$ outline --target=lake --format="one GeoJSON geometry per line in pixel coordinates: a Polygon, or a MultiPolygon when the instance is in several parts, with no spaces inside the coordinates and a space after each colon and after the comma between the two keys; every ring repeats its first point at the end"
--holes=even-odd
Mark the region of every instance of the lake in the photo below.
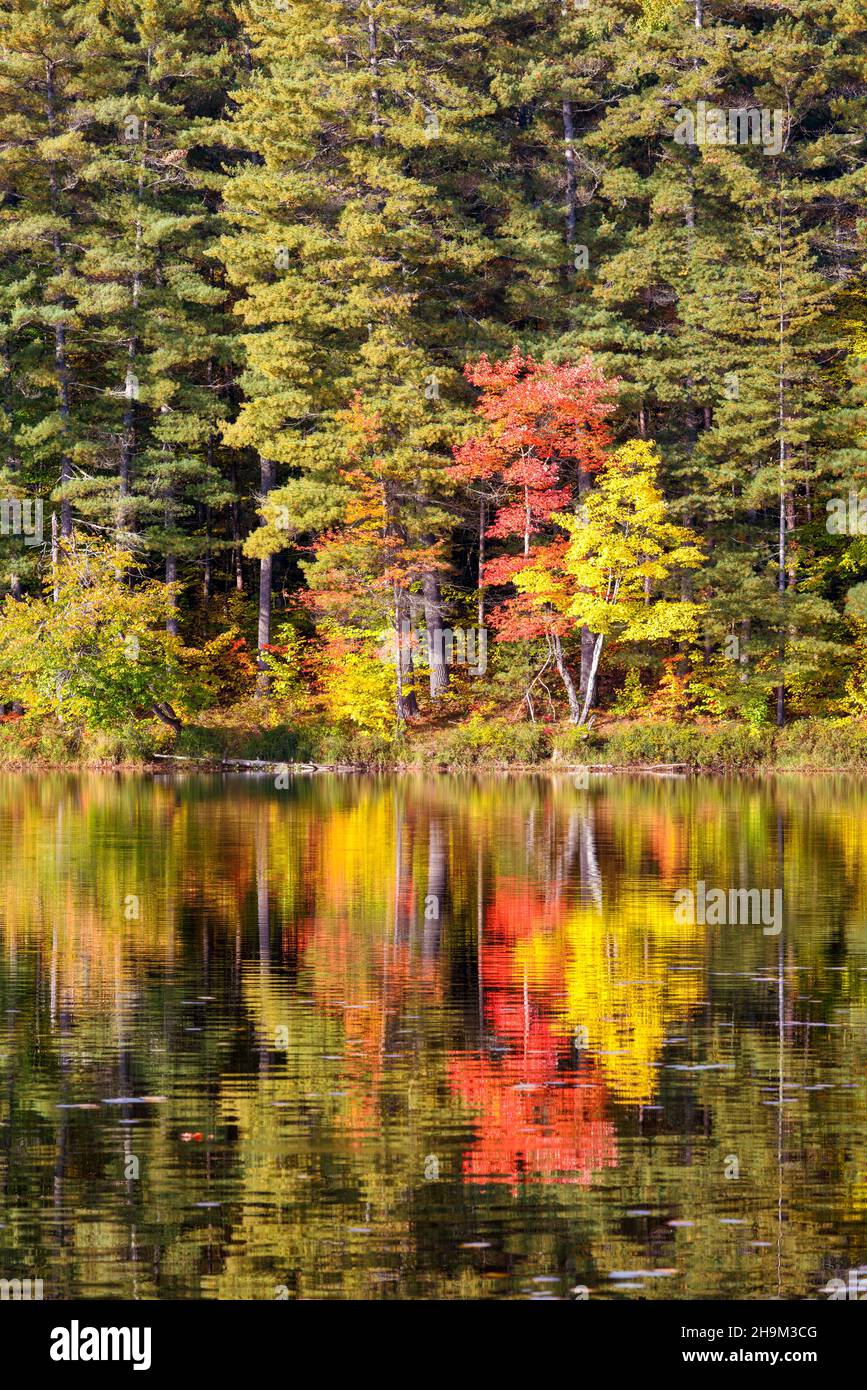
{"type": "Polygon", "coordinates": [[[0,1278],[42,1278],[45,1298],[315,1298],[720,1299],[827,1298],[827,1283],[867,1263],[867,785],[844,779],[742,781],[574,777],[299,777],[278,788],[273,777],[3,775],[0,787],[0,1278]]]}

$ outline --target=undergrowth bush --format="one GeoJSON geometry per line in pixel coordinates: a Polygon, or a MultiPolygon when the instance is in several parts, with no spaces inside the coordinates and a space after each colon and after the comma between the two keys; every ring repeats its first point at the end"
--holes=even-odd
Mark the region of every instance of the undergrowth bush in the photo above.
{"type": "Polygon", "coordinates": [[[777,733],[775,761],[780,767],[808,768],[867,768],[867,727],[859,723],[831,723],[815,719],[805,719],[784,728],[777,733]]]}
{"type": "Polygon", "coordinates": [[[635,724],[615,728],[605,737],[592,738],[586,745],[576,744],[577,761],[594,762],[615,766],[678,764],[697,769],[745,770],[758,767],[772,751],[772,737],[770,731],[756,729],[734,722],[712,728],[662,722],[635,724]]]}
{"type": "Polygon", "coordinates": [[[455,768],[465,768],[483,765],[534,765],[544,760],[550,752],[550,744],[544,728],[538,724],[512,723],[497,718],[472,719],[467,723],[447,731],[437,745],[437,756],[440,762],[455,768]]]}
{"type": "Polygon", "coordinates": [[[279,763],[315,763],[327,765],[349,764],[367,767],[384,767],[394,761],[395,749],[393,742],[381,736],[349,725],[341,726],[301,722],[292,726],[278,724],[271,727],[187,726],[178,735],[175,750],[179,756],[195,758],[232,758],[279,763]]]}

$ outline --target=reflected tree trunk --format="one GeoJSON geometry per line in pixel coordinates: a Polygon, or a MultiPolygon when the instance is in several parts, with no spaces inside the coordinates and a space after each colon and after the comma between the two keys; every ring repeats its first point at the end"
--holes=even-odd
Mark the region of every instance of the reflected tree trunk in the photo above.
{"type": "Polygon", "coordinates": [[[423,940],[423,954],[425,958],[435,958],[439,951],[441,932],[441,922],[447,887],[447,849],[445,829],[441,818],[432,816],[428,824],[428,857],[423,940]]]}
{"type": "Polygon", "coordinates": [[[582,901],[591,901],[596,908],[602,909],[603,899],[603,883],[597,855],[594,813],[590,810],[581,815],[579,866],[580,864],[581,893],[582,901]]]}

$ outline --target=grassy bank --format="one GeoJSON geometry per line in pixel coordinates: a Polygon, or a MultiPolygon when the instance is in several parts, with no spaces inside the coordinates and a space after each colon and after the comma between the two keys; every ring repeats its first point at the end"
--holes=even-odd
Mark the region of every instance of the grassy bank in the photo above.
{"type": "Polygon", "coordinates": [[[60,726],[28,727],[24,721],[0,722],[0,767],[142,768],[172,757],[216,767],[230,760],[386,771],[396,769],[465,771],[512,768],[562,769],[578,766],[617,769],[673,767],[693,772],[838,771],[867,772],[867,725],[802,719],[781,730],[732,722],[692,724],[668,722],[618,721],[588,730],[573,727],[511,722],[501,718],[471,719],[457,725],[420,725],[392,739],[355,729],[312,722],[260,726],[248,711],[245,717],[187,726],[177,734],[158,725],[136,720],[117,731],[77,734],[60,726]]]}

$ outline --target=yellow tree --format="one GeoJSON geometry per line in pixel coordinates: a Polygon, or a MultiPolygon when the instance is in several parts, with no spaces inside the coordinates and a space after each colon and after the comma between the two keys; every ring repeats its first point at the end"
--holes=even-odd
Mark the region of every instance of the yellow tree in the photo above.
{"type": "Polygon", "coordinates": [[[513,578],[519,591],[563,612],[597,635],[585,701],[578,723],[586,722],[606,635],[620,642],[648,642],[695,635],[701,605],[679,598],[665,598],[662,587],[675,572],[698,568],[703,558],[697,535],[667,519],[667,505],[657,482],[658,459],[651,441],[633,440],[616,449],[597,476],[596,484],[575,514],[556,513],[553,518],[568,532],[569,540],[556,572],[542,565],[529,565],[513,578]]]}

